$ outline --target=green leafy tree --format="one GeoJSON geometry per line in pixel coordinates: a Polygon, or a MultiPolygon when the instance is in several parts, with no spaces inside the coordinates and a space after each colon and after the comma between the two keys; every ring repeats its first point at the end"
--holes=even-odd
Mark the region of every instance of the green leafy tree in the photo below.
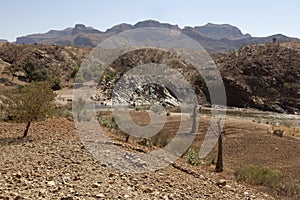
{"type": "Polygon", "coordinates": [[[32,82],[31,84],[23,86],[23,87],[6,92],[1,98],[3,110],[8,118],[10,118],[18,122],[26,123],[26,127],[23,134],[23,138],[27,136],[30,126],[32,122],[44,120],[48,116],[54,115],[55,109],[55,105],[54,100],[56,96],[51,88],[51,84],[47,82],[32,82]]]}

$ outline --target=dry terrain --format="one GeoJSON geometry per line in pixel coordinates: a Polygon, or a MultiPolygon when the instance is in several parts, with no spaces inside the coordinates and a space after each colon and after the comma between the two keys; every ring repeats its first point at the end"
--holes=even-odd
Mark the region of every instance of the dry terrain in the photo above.
{"type": "MultiPolygon", "coordinates": [[[[219,174],[213,173],[213,166],[200,165],[195,167],[188,164],[182,158],[168,167],[155,172],[139,174],[125,173],[116,170],[95,160],[82,144],[74,128],[74,122],[61,118],[52,118],[42,122],[34,123],[27,139],[16,139],[21,135],[24,125],[4,122],[0,122],[0,159],[0,199],[137,199],[274,199],[274,193],[265,189],[237,183],[233,175],[233,171],[236,167],[251,164],[263,164],[283,171],[287,180],[295,178],[300,174],[299,165],[300,141],[286,137],[281,138],[267,134],[270,126],[238,120],[227,120],[225,128],[226,134],[224,143],[225,171],[219,174]],[[225,187],[216,186],[220,179],[224,179],[228,182],[225,187]]],[[[132,137],[127,144],[112,131],[106,130],[107,134],[114,137],[114,141],[130,151],[138,148],[145,149],[145,146],[136,145],[132,137]]],[[[178,118],[175,114],[168,117],[168,121],[162,132],[166,131],[171,132],[170,127],[175,127],[178,122],[178,118]]],[[[200,121],[199,137],[194,141],[198,143],[202,138],[201,130],[205,130],[206,122],[205,118],[200,121]]],[[[137,121],[146,113],[140,112],[135,112],[132,117],[139,123],[144,123],[148,120],[137,121]]],[[[216,155],[212,151],[212,156],[216,155]]]]}

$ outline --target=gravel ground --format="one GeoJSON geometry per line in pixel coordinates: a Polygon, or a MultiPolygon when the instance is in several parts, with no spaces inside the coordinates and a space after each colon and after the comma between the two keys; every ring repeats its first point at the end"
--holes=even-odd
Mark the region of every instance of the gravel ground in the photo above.
{"type": "Polygon", "coordinates": [[[133,173],[123,173],[112,168],[95,160],[82,144],[74,128],[74,123],[65,119],[60,119],[55,118],[42,122],[34,123],[30,130],[29,137],[24,139],[15,139],[22,134],[23,124],[0,122],[0,199],[112,199],[225,199],[272,199],[274,198],[249,186],[237,184],[232,177],[225,174],[217,174],[200,166],[194,168],[188,165],[182,160],[179,159],[177,163],[155,172],[135,174],[133,173]],[[226,186],[221,179],[226,179],[226,186]]]}

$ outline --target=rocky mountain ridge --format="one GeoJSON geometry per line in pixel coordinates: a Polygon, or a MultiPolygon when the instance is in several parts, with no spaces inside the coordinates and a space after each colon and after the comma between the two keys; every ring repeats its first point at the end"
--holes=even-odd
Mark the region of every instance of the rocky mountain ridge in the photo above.
{"type": "Polygon", "coordinates": [[[124,23],[114,26],[108,29],[104,32],[98,30],[91,27],[87,27],[82,24],[78,24],[73,28],[67,28],[63,30],[52,30],[43,34],[35,34],[19,37],[16,42],[18,44],[48,44],[71,45],[82,47],[94,47],[106,38],[124,31],[137,28],[150,27],[156,27],[176,30],[185,34],[200,43],[206,50],[219,52],[239,49],[242,45],[253,44],[263,44],[268,42],[272,42],[274,37],[279,42],[296,41],[300,41],[299,39],[289,37],[279,34],[266,37],[253,37],[249,34],[243,34],[237,27],[227,24],[220,25],[209,23],[203,26],[189,27],[185,27],[181,29],[178,25],[174,25],[153,20],[144,20],[133,25],[124,23]]]}

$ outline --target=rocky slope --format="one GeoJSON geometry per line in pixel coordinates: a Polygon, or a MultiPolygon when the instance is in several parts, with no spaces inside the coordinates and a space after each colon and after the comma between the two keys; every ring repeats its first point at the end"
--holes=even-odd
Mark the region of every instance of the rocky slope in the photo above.
{"type": "MultiPolygon", "coordinates": [[[[68,87],[73,84],[73,80],[70,76],[76,67],[80,67],[82,60],[88,53],[90,49],[62,46],[50,45],[52,46],[34,45],[21,45],[5,44],[0,47],[0,58],[3,63],[0,62],[0,67],[1,65],[3,70],[2,73],[11,76],[9,77],[15,76],[22,81],[28,81],[29,76],[28,72],[36,74],[32,76],[38,78],[42,78],[45,76],[51,79],[60,78],[63,87],[68,87]]],[[[2,80],[5,76],[1,76],[2,80]]]]}
{"type": "MultiPolygon", "coordinates": [[[[139,174],[133,173],[125,173],[118,171],[111,167],[103,164],[94,159],[81,143],[74,129],[74,123],[65,119],[50,119],[45,122],[34,123],[31,129],[30,137],[22,140],[16,139],[23,127],[22,124],[0,122],[0,160],[0,199],[59,199],[63,200],[88,199],[209,199],[213,200],[217,199],[258,200],[265,200],[274,199],[273,197],[248,186],[236,183],[236,181],[225,174],[219,175],[202,167],[193,168],[182,160],[173,165],[155,172],[139,174]],[[227,176],[226,184],[220,185],[220,180],[227,176]]],[[[126,144],[125,149],[131,152],[130,144],[126,144]]]]}
{"type": "Polygon", "coordinates": [[[238,28],[228,24],[220,25],[209,23],[203,26],[190,27],[186,27],[182,29],[177,25],[173,25],[152,20],[140,21],[134,25],[123,23],[115,26],[102,32],[91,27],[87,27],[81,24],[77,24],[74,28],[69,28],[59,31],[55,29],[43,34],[33,34],[17,38],[16,44],[49,44],[72,45],[83,47],[95,47],[102,41],[112,35],[117,34],[123,31],[137,28],[150,27],[155,27],[171,29],[179,31],[189,36],[201,44],[207,51],[225,51],[238,49],[241,45],[250,44],[262,44],[267,42],[271,42],[274,37],[280,42],[295,41],[300,41],[298,38],[291,38],[280,34],[262,38],[254,37],[248,34],[243,34],[238,28]]]}
{"type": "Polygon", "coordinates": [[[299,58],[300,54],[300,43],[282,43],[278,44],[274,44],[247,46],[237,51],[218,55],[214,60],[219,67],[223,76],[224,81],[228,98],[228,106],[251,107],[278,112],[299,113],[300,109],[299,98],[300,100],[300,62],[299,58]]]}
{"type": "MultiPolygon", "coordinates": [[[[293,113],[299,113],[300,109],[299,99],[300,91],[300,59],[300,43],[275,43],[272,44],[247,46],[239,50],[227,53],[213,54],[212,55],[222,75],[226,89],[228,105],[235,107],[248,107],[271,111],[293,113]]],[[[66,87],[72,86],[75,68],[80,66],[83,59],[91,51],[89,49],[73,47],[55,46],[31,45],[21,45],[5,44],[0,47],[0,58],[3,62],[0,63],[4,74],[11,74],[5,79],[2,74],[1,79],[2,85],[9,85],[10,77],[14,74],[22,81],[28,80],[28,75],[26,75],[26,67],[34,65],[37,72],[49,72],[51,78],[58,78],[62,81],[62,85],[66,87]],[[16,69],[16,72],[10,69],[16,69]]],[[[110,95],[118,78],[133,67],[140,64],[152,62],[165,64],[170,66],[182,73],[192,84],[196,84],[195,79],[197,75],[195,70],[189,63],[175,55],[161,50],[153,49],[146,49],[127,54],[115,60],[112,65],[110,70],[105,73],[104,77],[100,83],[101,94],[107,99],[110,95]]],[[[196,85],[198,97],[201,104],[205,104],[209,103],[209,95],[204,84],[196,85]]],[[[158,92],[165,91],[163,87],[154,89],[163,96],[168,96],[167,92],[158,92]]],[[[145,92],[150,88],[144,88],[145,92]]]]}

